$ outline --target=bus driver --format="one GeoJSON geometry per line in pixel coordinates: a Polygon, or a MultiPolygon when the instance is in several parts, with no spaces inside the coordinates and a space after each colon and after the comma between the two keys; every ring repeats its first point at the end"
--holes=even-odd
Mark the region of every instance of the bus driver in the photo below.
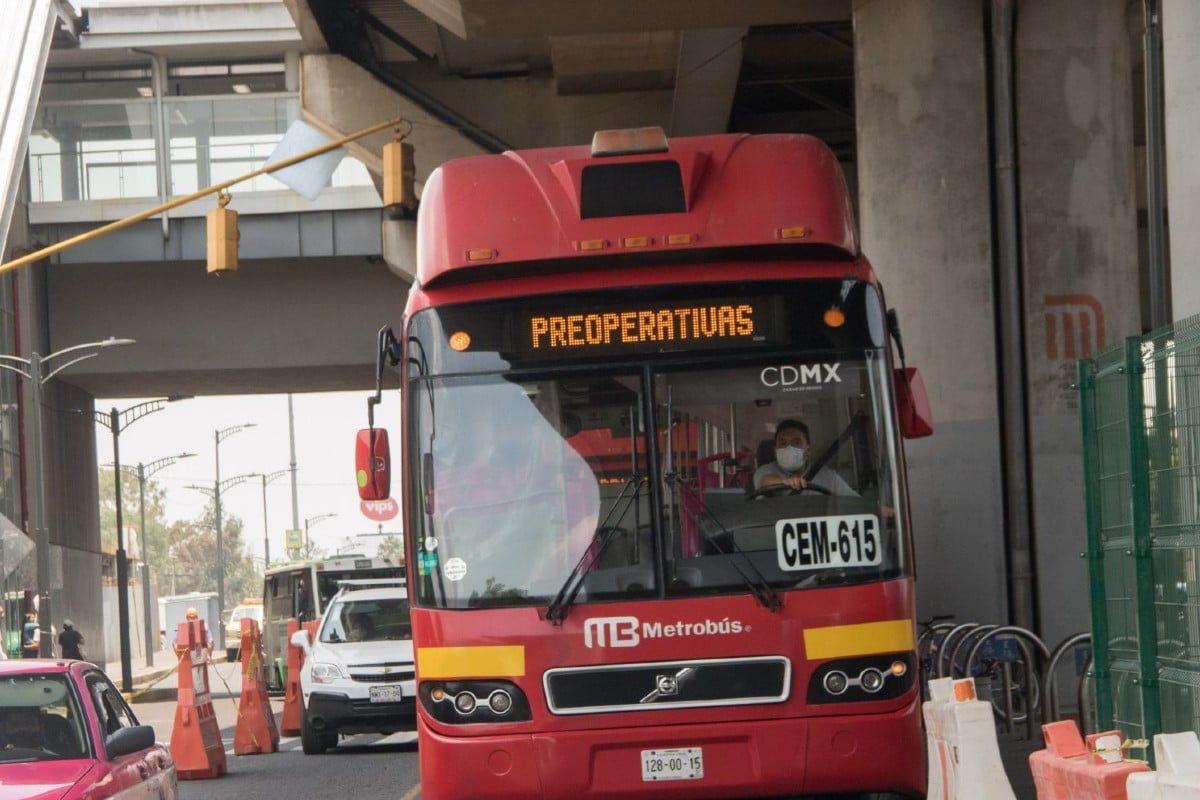
{"type": "Polygon", "coordinates": [[[777,424],[775,435],[775,461],[764,464],[757,469],[753,476],[754,489],[783,484],[797,491],[804,490],[810,483],[826,488],[832,495],[856,496],[856,492],[835,472],[826,466],[822,466],[809,482],[803,477],[811,457],[809,430],[804,422],[794,419],[784,419],[777,424]]]}

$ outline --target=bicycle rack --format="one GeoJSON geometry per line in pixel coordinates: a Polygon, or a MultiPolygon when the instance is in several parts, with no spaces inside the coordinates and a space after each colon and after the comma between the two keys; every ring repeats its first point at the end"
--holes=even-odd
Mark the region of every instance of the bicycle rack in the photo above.
{"type": "Polygon", "coordinates": [[[945,637],[945,633],[957,625],[952,621],[931,622],[924,626],[917,640],[916,652],[920,674],[922,702],[930,699],[928,687],[928,681],[937,676],[932,660],[939,652],[945,637]]]}
{"type": "Polygon", "coordinates": [[[969,631],[979,627],[978,623],[969,622],[967,623],[961,623],[951,628],[942,640],[937,656],[934,673],[936,677],[948,677],[947,672],[953,667],[944,666],[943,663],[946,653],[951,650],[955,640],[958,636],[962,635],[969,631]]]}
{"type": "Polygon", "coordinates": [[[962,676],[954,675],[955,667],[958,663],[958,657],[964,646],[973,641],[980,641],[977,636],[985,638],[988,633],[1000,626],[993,624],[975,625],[972,629],[964,632],[961,638],[955,644],[952,650],[948,664],[948,674],[952,677],[972,677],[969,668],[970,662],[964,662],[962,676]]]}
{"type": "MultiPolygon", "coordinates": [[[[964,663],[967,674],[978,656],[982,646],[987,640],[1002,634],[1013,636],[1021,652],[1029,676],[1028,685],[1032,685],[1039,680],[1039,675],[1033,655],[1028,646],[1030,642],[1037,645],[1038,653],[1045,662],[1049,661],[1051,654],[1043,641],[1031,631],[1018,626],[993,626],[977,640],[970,650],[964,663]]],[[[1004,701],[1006,716],[1005,725],[1006,732],[1011,732],[1013,720],[1012,688],[1008,678],[1008,665],[1005,664],[1004,701]]],[[[1033,698],[1027,695],[1025,699],[1027,738],[1034,739],[1034,721],[1035,711],[1033,698]]]]}
{"type": "MultiPolygon", "coordinates": [[[[1083,644],[1091,642],[1091,634],[1087,632],[1081,632],[1068,637],[1055,648],[1048,661],[1042,677],[1043,700],[1046,704],[1045,709],[1045,722],[1059,721],[1059,711],[1055,687],[1054,674],[1062,658],[1068,653],[1083,644]]],[[[1087,705],[1083,687],[1091,665],[1091,658],[1080,678],[1079,691],[1079,708],[1082,723],[1087,705]]]]}

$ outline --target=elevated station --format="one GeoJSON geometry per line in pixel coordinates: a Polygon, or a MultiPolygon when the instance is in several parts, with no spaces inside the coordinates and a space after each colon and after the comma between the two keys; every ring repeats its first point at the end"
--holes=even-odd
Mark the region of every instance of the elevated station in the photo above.
{"type": "MultiPolygon", "coordinates": [[[[1082,459],[1075,379],[1076,359],[1200,308],[1196,230],[1166,230],[1164,208],[1189,219],[1200,167],[1186,143],[1198,112],[1191,43],[1200,32],[1200,14],[1188,0],[1167,0],[1155,15],[1121,0],[1074,0],[1053,4],[992,0],[836,0],[571,4],[539,0],[251,0],[178,3],[42,0],[23,18],[23,55],[2,65],[19,73],[0,142],[6,178],[7,261],[261,166],[297,119],[334,138],[396,117],[411,125],[418,195],[429,172],[449,158],[508,149],[587,142],[596,129],[660,125],[672,136],[733,131],[814,133],[832,145],[851,184],[863,243],[903,324],[908,361],[920,366],[930,389],[938,433],[907,448],[918,554],[920,613],[1026,625],[1053,642],[1087,626],[1082,459]],[[1166,70],[1143,56],[1161,36],[1166,70]]],[[[216,205],[211,196],[57,253],[0,279],[5,351],[27,357],[116,336],[138,341],[55,375],[43,388],[52,591],[63,593],[53,608],[90,629],[100,627],[94,438],[92,418],[63,410],[93,408],[96,398],[369,389],[374,379],[372,340],[381,325],[397,323],[413,273],[413,221],[381,209],[379,190],[384,131],[352,143],[330,186],[309,200],[268,176],[229,189],[240,226],[240,269],[220,277],[206,273],[204,215],[216,205]]],[[[25,529],[33,479],[43,466],[32,452],[29,382],[2,374],[4,484],[0,512],[25,529]]]]}

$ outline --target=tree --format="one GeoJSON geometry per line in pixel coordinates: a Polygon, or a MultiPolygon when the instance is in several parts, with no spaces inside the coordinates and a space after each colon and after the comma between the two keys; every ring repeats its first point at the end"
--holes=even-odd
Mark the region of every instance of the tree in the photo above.
{"type": "Polygon", "coordinates": [[[404,549],[402,539],[394,534],[388,534],[382,541],[378,547],[378,557],[390,559],[395,564],[404,564],[404,549]]]}
{"type": "MultiPolygon", "coordinates": [[[[164,510],[165,491],[152,480],[147,480],[145,488],[146,535],[149,563],[161,595],[216,591],[218,564],[216,557],[215,506],[210,499],[199,519],[167,523],[164,510]]],[[[239,517],[223,514],[224,579],[227,600],[262,596],[262,572],[247,553],[243,537],[243,523],[239,517]]],[[[112,469],[99,470],[101,541],[103,548],[116,550],[114,473],[112,469]]],[[[122,472],[123,521],[126,529],[138,531],[140,523],[137,476],[122,472]]]]}
{"type": "MultiPolygon", "coordinates": [[[[224,564],[224,586],[227,605],[231,607],[243,598],[251,597],[256,598],[262,595],[262,573],[246,551],[243,535],[244,525],[239,517],[222,513],[224,564]]],[[[193,567],[193,572],[205,582],[194,588],[180,591],[214,591],[217,587],[218,564],[216,559],[215,504],[210,500],[199,519],[179,531],[183,535],[175,549],[176,560],[182,558],[193,567]]]]}
{"type": "MultiPolygon", "coordinates": [[[[167,585],[164,579],[169,563],[167,548],[168,525],[165,516],[165,490],[152,480],[146,480],[145,488],[146,547],[153,580],[157,579],[161,587],[167,585]]],[[[141,509],[139,503],[139,484],[136,475],[123,470],[121,483],[123,524],[129,534],[125,544],[128,553],[141,553],[141,509]]],[[[110,468],[98,470],[99,508],[102,549],[115,552],[117,543],[116,528],[116,513],[114,487],[114,470],[110,468]]],[[[165,594],[165,589],[159,592],[165,594]]]]}

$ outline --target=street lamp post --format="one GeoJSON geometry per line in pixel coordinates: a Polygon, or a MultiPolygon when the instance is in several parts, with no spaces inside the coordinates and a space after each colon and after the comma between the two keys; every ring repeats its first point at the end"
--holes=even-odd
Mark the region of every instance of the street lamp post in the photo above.
{"type": "Polygon", "coordinates": [[[132,678],[128,589],[128,567],[123,524],[123,508],[120,477],[121,469],[119,450],[119,437],[121,432],[131,424],[141,418],[162,409],[166,403],[187,398],[184,396],[172,396],[167,398],[146,401],[120,411],[115,407],[109,412],[93,411],[95,421],[111,431],[113,444],[114,484],[117,545],[117,574],[119,633],[122,674],[122,692],[132,692],[132,678]]]}
{"type": "Polygon", "coordinates": [[[242,430],[256,426],[255,422],[243,424],[215,431],[216,479],[212,488],[196,486],[187,487],[208,493],[214,500],[216,535],[216,551],[218,604],[217,641],[223,640],[224,632],[224,572],[225,560],[223,548],[223,529],[221,503],[221,491],[257,476],[257,473],[248,473],[221,481],[220,474],[219,447],[222,441],[229,436],[242,430]]]}
{"type": "Polygon", "coordinates": [[[309,530],[311,526],[337,515],[336,513],[326,513],[305,519],[305,543],[306,555],[311,554],[312,550],[309,534],[309,530]]]}
{"type": "Polygon", "coordinates": [[[142,558],[143,608],[145,640],[145,661],[147,667],[153,667],[153,654],[156,646],[152,647],[151,642],[157,641],[153,634],[152,614],[150,609],[151,595],[149,584],[149,571],[144,498],[145,481],[154,474],[181,459],[195,456],[197,454],[185,452],[174,456],[166,456],[146,464],[139,462],[136,469],[127,466],[120,469],[130,472],[135,472],[139,485],[140,543],[142,558]]]}
{"type": "Polygon", "coordinates": [[[28,380],[30,385],[34,442],[31,452],[33,463],[30,473],[33,477],[34,499],[29,516],[37,550],[38,617],[40,649],[39,656],[51,657],[53,645],[51,638],[50,544],[46,502],[44,440],[41,390],[45,383],[66,368],[98,354],[97,350],[108,347],[134,344],[135,340],[110,338],[104,340],[72,346],[43,356],[33,351],[28,359],[14,355],[0,354],[0,368],[15,372],[28,380]],[[43,372],[50,362],[68,354],[75,354],[68,361],[43,372]]]}
{"type": "Polygon", "coordinates": [[[270,564],[269,551],[269,533],[267,509],[267,501],[266,488],[268,483],[292,471],[286,469],[276,471],[268,474],[264,473],[260,474],[262,481],[262,497],[264,528],[264,572],[269,568],[270,564]]]}

